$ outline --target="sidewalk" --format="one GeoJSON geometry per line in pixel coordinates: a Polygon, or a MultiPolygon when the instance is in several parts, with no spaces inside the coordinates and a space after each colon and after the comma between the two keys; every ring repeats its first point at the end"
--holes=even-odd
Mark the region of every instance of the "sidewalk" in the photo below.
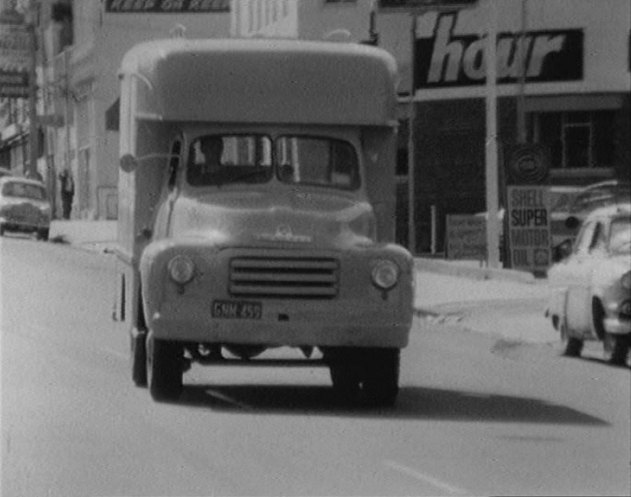
{"type": "MultiPolygon", "coordinates": [[[[415,308],[418,314],[427,317],[440,316],[446,312],[446,308],[471,308],[476,303],[499,301],[507,302],[527,299],[533,301],[545,299],[549,291],[545,280],[535,280],[532,274],[514,270],[480,267],[480,263],[475,261],[452,261],[417,257],[415,261],[416,275],[415,308]]],[[[112,252],[116,244],[117,221],[88,221],[76,220],[66,221],[56,220],[51,223],[50,238],[52,242],[67,243],[82,249],[104,253],[112,252]]],[[[476,323],[475,315],[469,322],[460,323],[478,331],[496,333],[511,339],[542,342],[556,339],[556,335],[549,330],[543,317],[543,307],[540,315],[524,317],[523,313],[514,314],[503,312],[496,323],[489,327],[488,323],[476,323]]],[[[462,317],[465,313],[457,313],[462,317]]]]}

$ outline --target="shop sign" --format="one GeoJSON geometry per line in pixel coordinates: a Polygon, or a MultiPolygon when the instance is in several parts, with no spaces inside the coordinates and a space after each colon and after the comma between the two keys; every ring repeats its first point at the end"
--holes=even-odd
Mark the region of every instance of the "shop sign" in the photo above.
{"type": "Polygon", "coordinates": [[[549,174],[549,160],[547,151],[541,144],[522,144],[508,147],[507,154],[508,158],[506,174],[507,178],[505,183],[514,185],[537,184],[543,184],[547,183],[549,174]]]}
{"type": "Polygon", "coordinates": [[[0,97],[15,98],[23,98],[28,96],[28,73],[30,65],[31,55],[31,37],[25,25],[4,23],[0,25],[0,97]]]}
{"type": "Polygon", "coordinates": [[[230,0],[106,0],[105,5],[105,12],[110,13],[172,13],[224,13],[230,11],[230,0]]]}
{"type": "MultiPolygon", "coordinates": [[[[563,30],[540,30],[528,31],[521,37],[521,33],[501,32],[497,34],[497,71],[498,83],[517,83],[524,69],[526,82],[546,82],[579,80],[583,79],[584,34],[582,29],[565,29],[563,30]]],[[[475,34],[453,34],[458,18],[456,13],[438,15],[432,36],[416,39],[416,59],[415,82],[416,88],[430,88],[483,85],[486,77],[486,38],[475,34]]]]}
{"type": "Polygon", "coordinates": [[[469,259],[482,260],[486,259],[486,221],[483,216],[469,215],[447,215],[446,220],[446,254],[448,259],[469,259]]]}
{"type": "Polygon", "coordinates": [[[378,9],[383,12],[422,12],[444,10],[452,10],[456,9],[469,8],[477,5],[478,0],[378,0],[378,9]]]}
{"type": "Polygon", "coordinates": [[[549,190],[547,186],[537,185],[530,186],[507,186],[507,199],[508,229],[511,267],[515,269],[533,272],[543,272],[548,269],[551,262],[551,244],[550,221],[551,221],[548,194],[549,190]]]}

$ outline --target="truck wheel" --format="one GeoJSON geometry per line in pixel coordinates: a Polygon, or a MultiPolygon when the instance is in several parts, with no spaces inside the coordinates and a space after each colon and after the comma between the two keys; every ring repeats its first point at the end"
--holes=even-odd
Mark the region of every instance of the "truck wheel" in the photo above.
{"type": "Polygon", "coordinates": [[[147,387],[147,367],[146,344],[146,333],[135,329],[134,328],[130,334],[130,354],[132,375],[132,379],[135,385],[139,387],[147,387]]]}
{"type": "Polygon", "coordinates": [[[178,399],[181,394],[183,387],[183,348],[181,344],[175,342],[157,339],[153,337],[151,330],[147,336],[146,347],[147,369],[147,380],[150,393],[152,397],[155,401],[174,401],[178,399]]]}
{"type": "Polygon", "coordinates": [[[395,348],[366,349],[366,357],[363,382],[363,389],[367,400],[371,405],[382,406],[392,406],[395,404],[399,389],[400,354],[400,350],[395,348]]]}
{"type": "Polygon", "coordinates": [[[605,333],[604,340],[604,357],[610,364],[620,366],[626,366],[629,346],[629,335],[620,335],[608,333],[605,333]]]}
{"type": "Polygon", "coordinates": [[[326,357],[329,367],[334,393],[337,399],[344,403],[351,403],[356,400],[360,392],[360,388],[362,368],[361,358],[359,352],[355,349],[350,348],[346,349],[338,349],[327,352],[326,357]]]}

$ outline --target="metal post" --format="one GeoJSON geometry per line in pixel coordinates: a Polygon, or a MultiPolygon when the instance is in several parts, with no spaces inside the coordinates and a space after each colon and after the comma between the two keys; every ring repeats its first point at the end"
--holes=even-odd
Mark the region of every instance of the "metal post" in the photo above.
{"type": "Polygon", "coordinates": [[[490,10],[488,17],[488,28],[485,53],[486,57],[486,125],[486,199],[487,221],[487,248],[488,268],[498,268],[500,263],[499,252],[498,188],[498,160],[497,137],[497,88],[496,84],[497,70],[496,46],[497,40],[497,0],[488,0],[488,6],[490,10]]]}
{"type": "Polygon", "coordinates": [[[527,0],[521,0],[521,25],[518,48],[519,60],[519,91],[517,99],[517,141],[521,144],[526,143],[525,103],[526,62],[526,42],[527,20],[527,15],[528,9],[527,4],[527,0]]]}
{"type": "Polygon", "coordinates": [[[414,98],[416,89],[415,84],[416,36],[417,26],[417,13],[411,12],[411,41],[410,78],[409,108],[408,115],[408,217],[408,244],[410,252],[415,256],[417,251],[416,242],[416,237],[415,192],[415,141],[414,137],[415,119],[415,109],[414,98]]]}

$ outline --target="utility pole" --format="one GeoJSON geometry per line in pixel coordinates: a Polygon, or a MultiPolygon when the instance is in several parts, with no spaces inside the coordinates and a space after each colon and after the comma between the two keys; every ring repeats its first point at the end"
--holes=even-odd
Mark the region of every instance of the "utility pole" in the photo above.
{"type": "Polygon", "coordinates": [[[39,152],[39,130],[37,114],[37,62],[38,42],[37,38],[38,10],[38,2],[31,0],[27,15],[26,24],[30,39],[29,89],[29,94],[28,98],[29,104],[29,160],[28,169],[24,171],[25,175],[33,178],[37,172],[37,163],[39,152]]]}
{"type": "Polygon", "coordinates": [[[416,111],[415,106],[415,95],[416,89],[415,85],[416,53],[416,43],[418,14],[415,10],[410,13],[411,24],[410,31],[411,42],[410,51],[410,85],[408,119],[408,226],[408,247],[412,255],[416,255],[417,251],[416,234],[416,196],[415,187],[416,183],[415,132],[416,111]]]}
{"type": "Polygon", "coordinates": [[[500,239],[499,232],[500,224],[498,218],[498,203],[499,199],[498,184],[498,155],[497,132],[497,58],[496,54],[497,32],[497,0],[488,0],[488,6],[489,10],[485,58],[486,58],[486,167],[485,173],[486,181],[487,240],[487,263],[489,268],[498,268],[500,264],[499,243],[500,239]]]}

